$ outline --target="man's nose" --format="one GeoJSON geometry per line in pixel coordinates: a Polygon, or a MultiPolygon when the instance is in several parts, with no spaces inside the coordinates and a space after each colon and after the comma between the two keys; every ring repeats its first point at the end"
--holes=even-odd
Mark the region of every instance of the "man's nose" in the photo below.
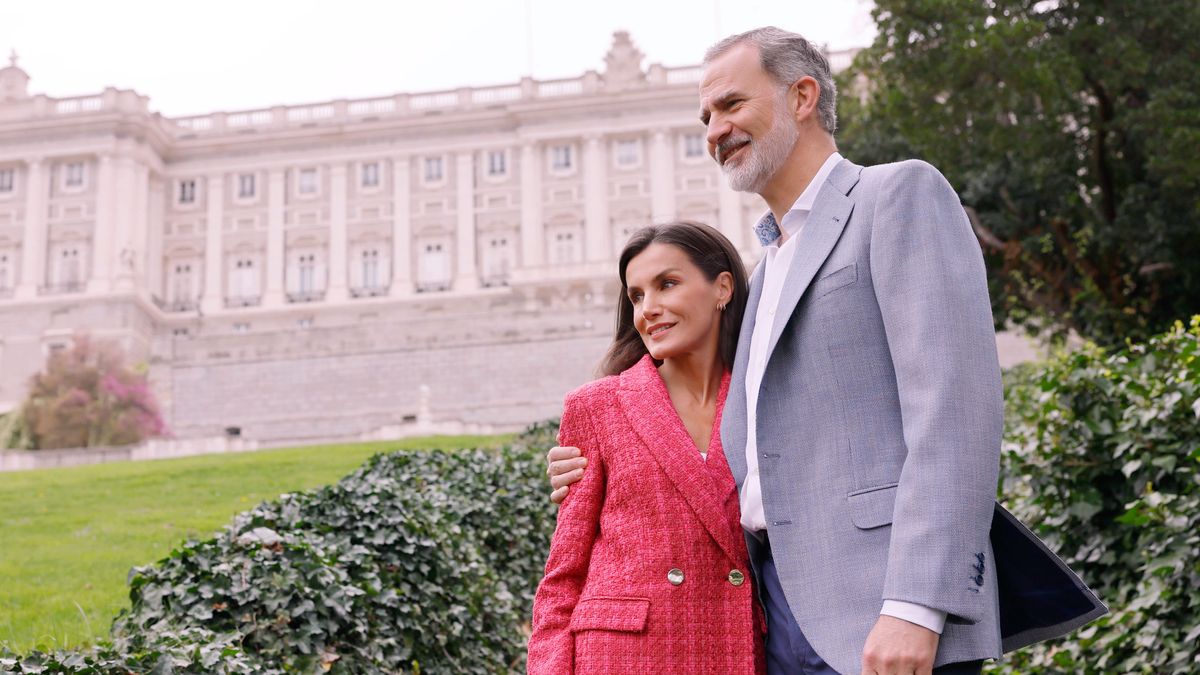
{"type": "Polygon", "coordinates": [[[732,131],[732,125],[725,121],[723,117],[713,114],[706,128],[706,140],[711,154],[715,154],[715,148],[732,131]]]}

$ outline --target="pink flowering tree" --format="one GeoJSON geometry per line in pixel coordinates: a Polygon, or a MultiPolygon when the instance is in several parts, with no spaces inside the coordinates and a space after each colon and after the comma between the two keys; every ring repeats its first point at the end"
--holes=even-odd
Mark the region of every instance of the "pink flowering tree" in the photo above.
{"type": "Polygon", "coordinates": [[[51,354],[43,371],[32,378],[29,394],[23,408],[24,421],[35,448],[44,449],[125,445],[168,433],[146,375],[126,365],[123,353],[115,343],[94,340],[85,335],[76,336],[71,347],[51,354]]]}

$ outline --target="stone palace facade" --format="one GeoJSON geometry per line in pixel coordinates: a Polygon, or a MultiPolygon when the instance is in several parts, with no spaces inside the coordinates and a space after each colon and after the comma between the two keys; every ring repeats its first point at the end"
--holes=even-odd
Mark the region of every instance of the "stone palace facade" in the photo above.
{"type": "MultiPolygon", "coordinates": [[[[422,416],[472,429],[508,429],[558,414],[563,393],[589,379],[611,336],[616,295],[615,258],[630,231],[651,222],[687,217],[716,225],[753,259],[749,226],[766,207],[758,197],[731,192],[707,153],[697,114],[698,67],[641,66],[642,56],[625,33],[616,34],[603,71],[558,81],[522,80],[513,84],[170,118],[151,111],[147,96],[111,88],[92,96],[58,99],[28,92],[29,77],[15,62],[0,70],[0,410],[21,404],[30,375],[79,331],[120,342],[135,361],[146,363],[171,429],[180,438],[211,437],[236,427],[247,438],[269,441],[396,436],[422,416]]],[[[835,68],[848,64],[852,52],[831,53],[835,68]]]]}

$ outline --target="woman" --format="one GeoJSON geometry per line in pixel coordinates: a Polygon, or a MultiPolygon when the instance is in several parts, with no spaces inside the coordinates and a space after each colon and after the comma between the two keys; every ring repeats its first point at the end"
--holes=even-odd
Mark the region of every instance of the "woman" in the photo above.
{"type": "Polygon", "coordinates": [[[562,505],[543,580],[536,594],[528,660],[529,673],[544,675],[607,673],[685,673],[689,675],[763,673],[763,619],[752,588],[735,486],[721,447],[719,425],[747,292],[746,274],[734,247],[715,229],[688,221],[644,228],[633,235],[620,256],[619,271],[622,287],[615,338],[601,369],[606,376],[566,395],[559,445],[580,447],[590,466],[562,505]]]}

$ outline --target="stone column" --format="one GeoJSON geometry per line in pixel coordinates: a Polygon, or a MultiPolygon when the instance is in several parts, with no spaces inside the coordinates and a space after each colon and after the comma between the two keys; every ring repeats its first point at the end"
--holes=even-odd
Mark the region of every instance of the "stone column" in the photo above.
{"type": "Polygon", "coordinates": [[[390,296],[410,296],[414,290],[412,268],[411,239],[411,160],[408,156],[393,159],[392,168],[393,191],[392,256],[392,273],[390,287],[390,296]]]}
{"type": "Polygon", "coordinates": [[[215,175],[208,178],[205,197],[207,202],[206,224],[205,279],[201,308],[204,313],[217,312],[224,308],[223,291],[223,222],[224,180],[222,175],[215,175]]]}
{"type": "Polygon", "coordinates": [[[329,282],[325,296],[326,301],[342,301],[348,299],[347,276],[348,241],[347,220],[347,198],[348,184],[347,167],[343,162],[332,166],[330,171],[331,183],[330,208],[329,282]]]}
{"type": "Polygon", "coordinates": [[[611,259],[611,226],[608,204],[607,154],[603,137],[599,135],[591,135],[586,138],[584,157],[585,244],[586,260],[590,262],[601,262],[611,259]]]}
{"type": "Polygon", "coordinates": [[[457,262],[453,286],[455,290],[471,290],[479,287],[476,265],[476,235],[474,181],[474,152],[458,152],[456,159],[456,203],[457,233],[456,240],[457,262]]]}
{"type": "Polygon", "coordinates": [[[108,155],[99,156],[96,186],[95,216],[92,243],[92,253],[91,272],[87,287],[87,293],[102,293],[110,290],[113,280],[113,264],[116,254],[114,250],[115,228],[114,216],[115,186],[115,174],[112,157],[108,155]]]}
{"type": "Polygon", "coordinates": [[[130,253],[124,258],[125,272],[130,280],[131,289],[146,289],[147,283],[150,195],[149,183],[150,173],[147,166],[139,162],[132,166],[134,204],[132,227],[129,248],[130,253]]]}
{"type": "Polygon", "coordinates": [[[268,307],[284,305],[284,284],[286,265],[284,218],[286,182],[284,168],[273,168],[268,171],[267,200],[267,248],[265,265],[266,277],[263,306],[268,307]]]}
{"type": "Polygon", "coordinates": [[[542,153],[535,142],[531,141],[522,146],[520,166],[521,176],[521,225],[520,230],[522,257],[521,268],[535,268],[544,264],[545,241],[542,202],[542,174],[543,170],[542,153]]]}
{"type": "Polygon", "coordinates": [[[719,193],[719,228],[739,251],[746,249],[747,235],[752,229],[754,224],[743,222],[742,205],[742,196],[730,188],[727,180],[719,167],[714,167],[719,193]]]}
{"type": "Polygon", "coordinates": [[[20,283],[14,293],[16,298],[36,298],[40,287],[45,284],[45,271],[48,228],[46,216],[48,193],[49,187],[44,162],[40,158],[27,161],[25,219],[22,243],[22,266],[20,283]]]}
{"type": "Polygon", "coordinates": [[[165,299],[166,291],[163,280],[164,236],[167,188],[163,177],[159,175],[150,175],[148,179],[149,196],[147,248],[148,246],[146,271],[147,285],[152,296],[165,299]]]}
{"type": "Polygon", "coordinates": [[[134,265],[136,258],[134,240],[139,199],[133,160],[128,157],[119,157],[114,160],[115,168],[114,217],[115,222],[112,263],[113,267],[113,289],[123,291],[134,290],[134,265]]]}
{"type": "Polygon", "coordinates": [[[655,130],[650,150],[651,192],[652,221],[657,223],[673,220],[676,216],[675,162],[668,133],[663,130],[655,130]]]}

